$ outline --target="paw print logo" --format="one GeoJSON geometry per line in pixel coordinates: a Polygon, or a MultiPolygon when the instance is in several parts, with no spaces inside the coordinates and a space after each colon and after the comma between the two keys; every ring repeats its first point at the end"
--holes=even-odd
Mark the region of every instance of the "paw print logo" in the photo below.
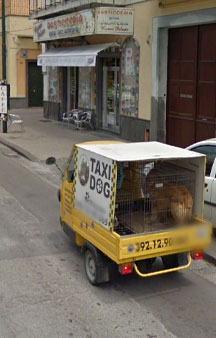
{"type": "Polygon", "coordinates": [[[98,179],[96,187],[96,189],[99,195],[100,193],[101,195],[103,187],[103,183],[101,179],[98,179]]]}

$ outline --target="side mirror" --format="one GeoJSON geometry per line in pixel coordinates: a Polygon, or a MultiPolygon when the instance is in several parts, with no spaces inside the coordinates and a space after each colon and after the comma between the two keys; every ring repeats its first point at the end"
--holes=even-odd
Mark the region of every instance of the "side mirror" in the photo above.
{"type": "Polygon", "coordinates": [[[46,163],[47,165],[51,165],[56,164],[56,158],[54,157],[50,157],[46,159],[46,163]]]}
{"type": "Polygon", "coordinates": [[[57,168],[61,173],[63,176],[63,173],[61,169],[57,164],[56,162],[56,158],[54,157],[50,157],[46,159],[46,163],[47,165],[51,165],[55,164],[55,165],[57,168]]]}

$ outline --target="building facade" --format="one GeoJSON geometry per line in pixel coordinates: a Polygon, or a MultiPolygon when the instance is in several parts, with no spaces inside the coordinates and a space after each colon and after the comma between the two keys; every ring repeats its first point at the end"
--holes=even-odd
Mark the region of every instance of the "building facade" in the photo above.
{"type": "MultiPolygon", "coordinates": [[[[29,20],[29,0],[5,0],[6,30],[6,47],[7,81],[10,85],[11,104],[11,108],[22,108],[30,106],[43,106],[43,81],[41,67],[37,67],[37,58],[40,53],[41,55],[41,46],[38,44],[33,42],[33,22],[29,20]]],[[[0,77],[2,80],[2,30],[1,21],[2,9],[1,5],[2,1],[0,1],[0,30],[1,34],[0,41],[0,77]]]]}
{"type": "Polygon", "coordinates": [[[44,104],[46,116],[61,119],[62,113],[73,108],[81,108],[92,109],[95,113],[97,127],[119,133],[123,137],[132,141],[157,140],[184,147],[196,141],[215,136],[216,97],[215,93],[216,71],[216,5],[214,0],[149,0],[145,1],[115,0],[115,6],[107,0],[102,5],[96,0],[90,1],[37,1],[31,0],[32,18],[39,20],[34,26],[34,35],[35,41],[44,43],[44,51],[38,62],[43,67],[44,77],[44,104]],[[89,60],[84,63],[84,56],[89,56],[89,60]]]}

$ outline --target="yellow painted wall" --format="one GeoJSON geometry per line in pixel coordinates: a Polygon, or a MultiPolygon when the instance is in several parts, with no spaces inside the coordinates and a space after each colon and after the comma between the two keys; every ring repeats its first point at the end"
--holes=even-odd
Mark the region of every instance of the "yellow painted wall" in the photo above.
{"type": "MultiPolygon", "coordinates": [[[[139,117],[149,120],[151,115],[151,105],[152,83],[151,79],[152,73],[152,26],[153,18],[168,15],[182,13],[201,9],[205,9],[209,8],[216,7],[216,0],[189,0],[185,2],[178,3],[174,0],[175,4],[164,7],[159,6],[159,0],[151,0],[149,1],[129,6],[135,8],[134,31],[134,38],[137,39],[140,45],[140,56],[139,79],[139,117]]],[[[169,0],[169,4],[171,1],[169,0]]]]}
{"type": "Polygon", "coordinates": [[[17,78],[17,82],[16,80],[17,85],[17,89],[16,96],[18,97],[22,97],[27,96],[27,64],[28,60],[37,60],[38,55],[42,52],[40,50],[32,49],[28,49],[24,48],[26,51],[27,49],[27,58],[23,58],[22,55],[21,51],[18,52],[16,56],[16,60],[17,78]]]}
{"type": "MultiPolygon", "coordinates": [[[[33,21],[28,20],[28,17],[14,16],[8,16],[6,19],[7,43],[7,80],[11,87],[11,98],[21,97],[25,97],[27,93],[27,85],[26,81],[27,79],[26,68],[27,70],[26,64],[27,60],[37,60],[37,56],[41,53],[41,46],[33,42],[33,21]],[[27,57],[22,59],[20,52],[22,50],[27,50],[27,57]]],[[[2,61],[1,45],[0,46],[0,65],[2,61]]],[[[0,78],[2,78],[2,72],[0,66],[0,78]]],[[[1,19],[0,21],[0,28],[1,26],[1,19]]]]}

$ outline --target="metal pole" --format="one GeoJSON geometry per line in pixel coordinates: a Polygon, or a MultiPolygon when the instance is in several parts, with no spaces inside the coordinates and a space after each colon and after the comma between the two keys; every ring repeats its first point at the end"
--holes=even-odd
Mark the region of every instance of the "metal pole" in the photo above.
{"type": "MultiPolygon", "coordinates": [[[[6,85],[7,77],[6,60],[6,37],[5,20],[5,0],[2,0],[2,78],[6,85]]],[[[3,133],[7,133],[7,113],[3,118],[2,125],[3,133]]]]}
{"type": "Polygon", "coordinates": [[[5,0],[2,0],[2,76],[3,80],[5,80],[7,79],[6,68],[6,37],[5,20],[5,0]]]}

